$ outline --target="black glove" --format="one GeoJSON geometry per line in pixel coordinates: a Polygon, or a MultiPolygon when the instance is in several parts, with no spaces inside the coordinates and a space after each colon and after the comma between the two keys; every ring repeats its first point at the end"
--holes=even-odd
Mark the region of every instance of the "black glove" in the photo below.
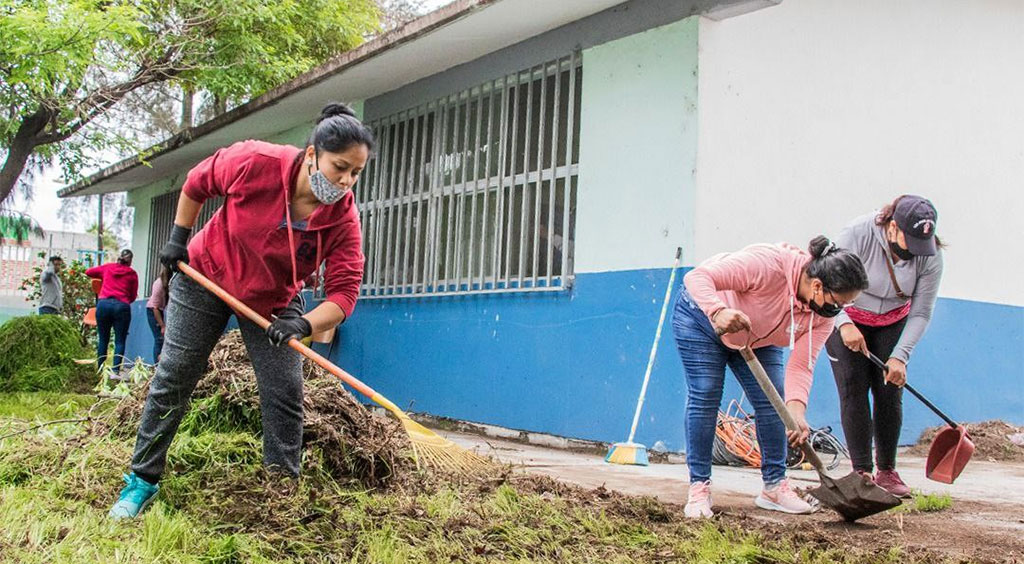
{"type": "Polygon", "coordinates": [[[308,320],[300,316],[287,316],[285,317],[279,317],[273,321],[266,331],[270,341],[273,345],[278,346],[287,343],[293,338],[301,340],[312,335],[312,327],[308,320]]]}
{"type": "Polygon", "coordinates": [[[289,303],[278,315],[278,317],[300,317],[305,314],[305,301],[300,290],[292,299],[289,303]]]}
{"type": "Polygon", "coordinates": [[[168,241],[164,245],[159,255],[160,262],[166,267],[173,272],[179,272],[177,264],[180,260],[188,264],[189,258],[187,244],[191,229],[174,224],[168,241]]]}

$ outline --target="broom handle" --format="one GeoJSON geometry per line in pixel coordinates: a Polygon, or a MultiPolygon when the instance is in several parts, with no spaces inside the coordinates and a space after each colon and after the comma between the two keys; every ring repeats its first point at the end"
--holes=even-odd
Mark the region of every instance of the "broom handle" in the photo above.
{"type": "MultiPolygon", "coordinates": [[[[903,387],[912,393],[919,400],[947,423],[952,428],[956,429],[959,425],[955,422],[908,383],[905,382],[903,387]]],[[[888,372],[888,366],[878,357],[868,350],[867,354],[872,363],[885,372],[888,372]]]]}
{"type": "Polygon", "coordinates": [[[646,368],[642,386],[627,443],[632,443],[634,439],[638,424],[648,385],[651,372],[653,367],[665,317],[670,299],[675,277],[681,258],[682,247],[677,247],[675,261],[671,272],[669,281],[666,291],[655,337],[650,353],[648,363],[646,368]]]}
{"type": "MultiPolygon", "coordinates": [[[[266,330],[270,322],[215,283],[184,262],[178,262],[178,269],[187,275],[206,289],[217,296],[234,310],[266,330]]],[[[371,388],[298,340],[293,338],[287,343],[290,347],[311,360],[361,393],[379,403],[378,398],[384,399],[371,388]]]]}
{"type": "MultiPolygon", "coordinates": [[[[761,388],[787,428],[792,431],[798,431],[799,428],[772,382],[751,348],[747,345],[742,348],[740,352],[761,388]]],[[[804,441],[801,445],[804,455],[820,474],[827,474],[824,465],[814,450],[808,442],[804,441]]]]}

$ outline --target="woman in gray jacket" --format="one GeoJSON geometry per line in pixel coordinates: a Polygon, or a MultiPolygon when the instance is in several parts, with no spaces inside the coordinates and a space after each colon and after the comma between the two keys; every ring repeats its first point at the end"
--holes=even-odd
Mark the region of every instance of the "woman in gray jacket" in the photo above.
{"type": "Polygon", "coordinates": [[[868,274],[869,286],[835,321],[836,330],[826,343],[839,394],[842,424],[854,470],[871,476],[872,468],[872,443],[874,439],[876,467],[875,483],[897,496],[907,496],[911,492],[895,470],[897,446],[902,424],[902,387],[907,377],[907,367],[912,351],[930,323],[943,268],[941,243],[935,234],[937,213],[929,199],[905,194],[878,212],[860,217],[844,228],[837,240],[838,245],[858,255],[868,274]],[[889,370],[884,374],[868,360],[867,350],[885,360],[889,370]],[[869,392],[873,400],[873,414],[868,402],[869,392]]]}

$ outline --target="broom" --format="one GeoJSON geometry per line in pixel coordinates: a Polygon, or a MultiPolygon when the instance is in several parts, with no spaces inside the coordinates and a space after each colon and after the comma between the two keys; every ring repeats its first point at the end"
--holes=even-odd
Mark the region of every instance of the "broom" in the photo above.
{"type": "Polygon", "coordinates": [[[647,450],[644,445],[633,442],[654,362],[661,333],[672,291],[675,275],[681,259],[681,247],[678,247],[666,292],[654,341],[651,350],[642,385],[628,439],[625,443],[616,443],[611,446],[605,458],[608,463],[645,466],[649,464],[647,450]]]}
{"type": "MultiPolygon", "coordinates": [[[[413,448],[414,459],[419,468],[421,458],[428,464],[438,468],[458,472],[469,472],[488,469],[493,465],[491,461],[460,447],[451,441],[440,436],[412,419],[392,402],[318,353],[314,351],[293,337],[288,345],[393,414],[399,421],[408,435],[413,448]]],[[[234,310],[266,330],[271,323],[186,263],[179,261],[178,266],[180,270],[226,303],[234,310]]]]}

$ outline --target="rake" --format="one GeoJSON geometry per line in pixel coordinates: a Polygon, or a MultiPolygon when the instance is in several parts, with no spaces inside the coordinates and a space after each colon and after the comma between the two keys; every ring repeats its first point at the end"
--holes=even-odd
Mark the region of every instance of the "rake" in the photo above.
{"type": "MultiPolygon", "coordinates": [[[[493,462],[459,446],[413,420],[392,402],[318,353],[293,337],[288,343],[289,346],[387,410],[398,419],[409,438],[413,449],[414,459],[419,468],[421,459],[428,465],[449,471],[466,473],[485,470],[494,466],[493,462]]],[[[179,261],[178,266],[181,271],[229,305],[234,311],[244,316],[265,330],[271,323],[186,263],[179,261]]]]}

